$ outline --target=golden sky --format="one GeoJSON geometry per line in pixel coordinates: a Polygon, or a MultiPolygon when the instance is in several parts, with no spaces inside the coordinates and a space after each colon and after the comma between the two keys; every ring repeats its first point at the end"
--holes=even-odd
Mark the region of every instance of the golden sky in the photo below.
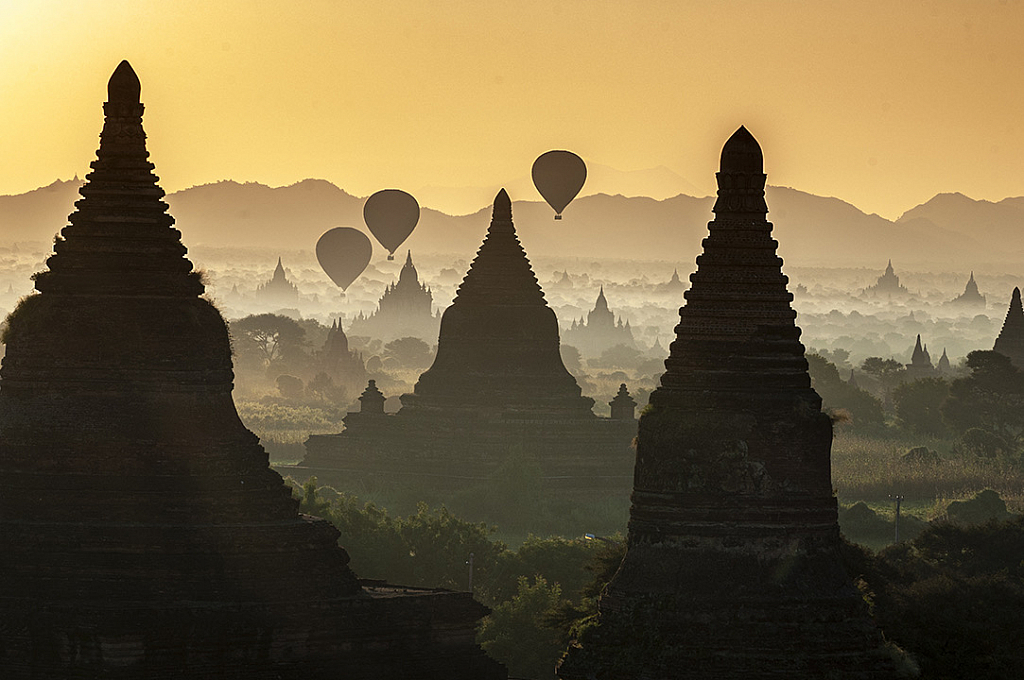
{"type": "Polygon", "coordinates": [[[107,78],[121,59],[128,58],[141,78],[152,158],[167,191],[227,178],[282,186],[309,177],[325,178],[360,196],[385,187],[483,187],[484,202],[503,184],[528,174],[533,158],[551,148],[569,148],[589,161],[628,171],[667,166],[706,195],[713,192],[719,148],[736,126],[747,125],[764,147],[769,183],[842,198],[866,211],[894,217],[939,192],[956,191],[989,201],[1024,194],[1024,5],[1015,1],[643,0],[288,0],[0,0],[0,194],[18,193],[87,171],[97,145],[107,78]]]}

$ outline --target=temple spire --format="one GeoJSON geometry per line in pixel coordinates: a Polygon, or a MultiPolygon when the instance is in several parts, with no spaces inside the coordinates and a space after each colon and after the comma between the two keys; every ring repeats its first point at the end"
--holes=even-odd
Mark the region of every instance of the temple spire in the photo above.
{"type": "Polygon", "coordinates": [[[993,350],[1009,357],[1015,366],[1024,370],[1024,307],[1022,307],[1021,290],[1016,286],[1013,291],[1008,311],[1001,331],[994,344],[993,350]]]}

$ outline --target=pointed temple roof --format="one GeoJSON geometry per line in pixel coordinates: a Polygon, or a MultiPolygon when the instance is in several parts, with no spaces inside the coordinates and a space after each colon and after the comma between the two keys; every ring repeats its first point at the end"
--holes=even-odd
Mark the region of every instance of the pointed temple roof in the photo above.
{"type": "Polygon", "coordinates": [[[880,680],[894,677],[894,669],[882,650],[884,643],[839,558],[840,538],[830,472],[831,423],[811,387],[795,317],[766,213],[761,148],[745,128],[740,128],[723,148],[713,220],[688,291],[662,381],[639,420],[633,492],[625,557],[600,597],[595,624],[583,632],[560,663],[556,674],[563,680],[586,680],[597,677],[674,678],[684,668],[688,677],[736,679],[764,676],[767,669],[791,680],[817,680],[825,668],[837,677],[880,680]]]}
{"type": "Polygon", "coordinates": [[[765,182],[759,145],[743,126],[726,143],[717,177],[719,188],[714,210],[716,217],[710,224],[703,252],[697,259],[698,269],[691,276],[691,288],[683,294],[687,302],[681,310],[676,340],[671,344],[661,387],[653,398],[659,402],[701,401],[706,390],[722,395],[736,391],[737,395],[765,389],[791,391],[794,396],[820,405],[820,400],[812,390],[791,304],[793,297],[787,290],[788,279],[781,271],[782,260],[776,255],[777,241],[771,237],[772,225],[766,221],[765,182]]]}
{"type": "Polygon", "coordinates": [[[419,286],[418,275],[411,256],[411,250],[407,250],[407,259],[402,268],[399,275],[399,286],[419,286]]]}
{"type": "Polygon", "coordinates": [[[952,302],[957,303],[970,303],[980,305],[984,305],[987,299],[980,292],[972,271],[971,271],[969,279],[965,286],[964,292],[959,296],[953,299],[952,302]]]}
{"type": "Polygon", "coordinates": [[[993,350],[1010,358],[1013,364],[1019,368],[1024,369],[1024,308],[1022,308],[1021,293],[1019,288],[1015,287],[1013,291],[1010,304],[1001,331],[994,344],[993,350]]]}
{"type": "Polygon", "coordinates": [[[595,302],[594,311],[601,311],[606,312],[609,310],[607,300],[604,294],[602,285],[600,288],[599,294],[595,302]]]}
{"type": "Polygon", "coordinates": [[[930,356],[927,350],[926,346],[922,346],[921,336],[918,334],[916,339],[916,343],[912,353],[911,366],[925,368],[931,368],[932,366],[930,356]]]}
{"type": "Polygon", "coordinates": [[[947,355],[946,349],[944,348],[941,356],[937,364],[937,369],[939,372],[946,373],[951,370],[951,365],[947,355]]]}
{"type": "Polygon", "coordinates": [[[410,410],[439,408],[484,409],[542,412],[562,417],[593,418],[593,400],[583,397],[575,379],[565,368],[560,355],[557,319],[546,301],[513,225],[510,198],[503,188],[495,197],[492,219],[485,238],[454,299],[442,317],[437,354],[431,368],[421,375],[412,394],[403,395],[403,416],[410,410]]]}
{"type": "MultiPolygon", "coordinates": [[[[350,632],[354,605],[362,622],[373,600],[348,568],[348,555],[337,543],[340,533],[326,521],[300,514],[290,489],[269,466],[267,453],[240,421],[233,403],[231,350],[225,321],[203,294],[201,278],[187,258],[146,151],[139,80],[126,60],[111,76],[99,149],[76,207],[36,282],[39,294],[26,297],[10,316],[0,392],[0,663],[5,679],[92,677],[295,677],[291,668],[302,667],[302,677],[324,678],[379,662],[350,632]],[[75,640],[76,652],[66,654],[66,640],[75,640]],[[343,642],[358,651],[338,653],[343,642]]],[[[393,616],[379,638],[394,641],[402,620],[393,616]]],[[[425,638],[424,629],[397,634],[409,640],[425,638]]]]}

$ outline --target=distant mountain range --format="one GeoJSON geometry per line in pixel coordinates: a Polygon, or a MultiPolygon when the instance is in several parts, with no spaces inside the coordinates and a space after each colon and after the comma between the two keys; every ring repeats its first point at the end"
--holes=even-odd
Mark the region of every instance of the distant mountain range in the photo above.
{"type": "MultiPolygon", "coordinates": [[[[768,187],[767,200],[782,254],[789,266],[866,266],[882,268],[890,257],[897,266],[942,264],[976,270],[990,263],[1009,264],[1024,263],[1024,196],[993,202],[975,200],[960,194],[941,194],[892,221],[865,213],[840,199],[817,196],[786,187],[768,187]]],[[[666,199],[600,194],[575,199],[558,222],[547,205],[537,201],[514,201],[514,216],[521,239],[530,256],[637,259],[692,263],[706,234],[714,198],[679,195],[666,199]]],[[[166,198],[187,245],[254,247],[288,250],[312,249],[323,230],[342,225],[362,227],[362,198],[351,195],[327,181],[310,179],[277,189],[256,183],[219,182],[175,192],[166,198]]],[[[0,241],[48,241],[64,226],[77,198],[80,181],[61,181],[20,195],[0,196],[0,241]]],[[[489,222],[489,206],[468,215],[452,216],[425,207],[416,230],[404,246],[416,252],[443,252],[470,258],[479,246],[489,222]]]]}

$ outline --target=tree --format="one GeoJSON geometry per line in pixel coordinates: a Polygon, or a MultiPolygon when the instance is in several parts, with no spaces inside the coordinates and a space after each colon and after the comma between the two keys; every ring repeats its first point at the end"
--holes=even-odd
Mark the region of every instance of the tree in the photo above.
{"type": "Polygon", "coordinates": [[[1019,678],[1024,661],[1024,629],[1019,620],[1024,605],[1024,562],[1021,548],[1024,544],[1024,519],[1019,516],[1007,521],[968,526],[943,522],[935,523],[914,540],[889,547],[876,555],[846,543],[842,553],[850,574],[863,580],[867,596],[872,600],[875,617],[886,637],[910,653],[919,663],[922,677],[949,680],[1007,680],[1019,678]]]}
{"type": "Polygon", "coordinates": [[[581,362],[581,356],[579,350],[575,347],[570,345],[560,344],[560,353],[564,366],[574,376],[579,374],[582,369],[581,362]]]}
{"type": "Polygon", "coordinates": [[[482,623],[477,639],[482,648],[492,657],[506,665],[512,676],[535,678],[553,678],[555,664],[565,649],[565,639],[562,631],[550,622],[551,615],[555,614],[565,602],[559,584],[549,584],[544,578],[537,576],[531,584],[526,577],[519,577],[517,593],[513,598],[494,607],[491,614],[482,623]]]}
{"type": "Polygon", "coordinates": [[[384,357],[391,357],[400,363],[401,367],[413,369],[429,367],[433,359],[433,352],[429,344],[416,337],[403,337],[388,343],[384,346],[384,357]]]}
{"type": "Polygon", "coordinates": [[[963,436],[973,428],[980,429],[1003,441],[1014,450],[1018,448],[1024,435],[1024,374],[1011,363],[1008,357],[993,351],[973,351],[968,354],[967,365],[971,372],[968,376],[954,380],[949,387],[949,396],[941,408],[942,415],[953,430],[963,436]]]}
{"type": "Polygon", "coordinates": [[[824,409],[832,411],[846,411],[851,415],[851,425],[878,424],[883,422],[881,402],[865,391],[842,380],[836,366],[821,355],[812,353],[806,355],[812,386],[822,398],[824,409]]]}
{"type": "Polygon", "coordinates": [[[635,368],[643,359],[642,353],[636,349],[620,343],[604,350],[599,358],[588,360],[588,365],[597,368],[635,368]]]}
{"type": "Polygon", "coordinates": [[[240,355],[250,352],[255,352],[266,366],[276,360],[302,353],[305,342],[305,331],[295,320],[281,315],[265,313],[267,314],[250,315],[232,323],[229,328],[237,342],[235,349],[240,355]]]}
{"type": "Polygon", "coordinates": [[[887,409],[891,407],[893,390],[904,378],[907,370],[903,364],[893,359],[883,359],[879,357],[870,357],[864,360],[861,368],[864,372],[874,376],[878,379],[881,385],[883,394],[883,401],[887,409]]]}
{"type": "Polygon", "coordinates": [[[946,380],[936,377],[929,377],[899,385],[893,392],[893,400],[896,414],[901,424],[914,433],[927,436],[941,437],[949,433],[942,415],[941,408],[949,393],[949,384],[946,380]]]}

